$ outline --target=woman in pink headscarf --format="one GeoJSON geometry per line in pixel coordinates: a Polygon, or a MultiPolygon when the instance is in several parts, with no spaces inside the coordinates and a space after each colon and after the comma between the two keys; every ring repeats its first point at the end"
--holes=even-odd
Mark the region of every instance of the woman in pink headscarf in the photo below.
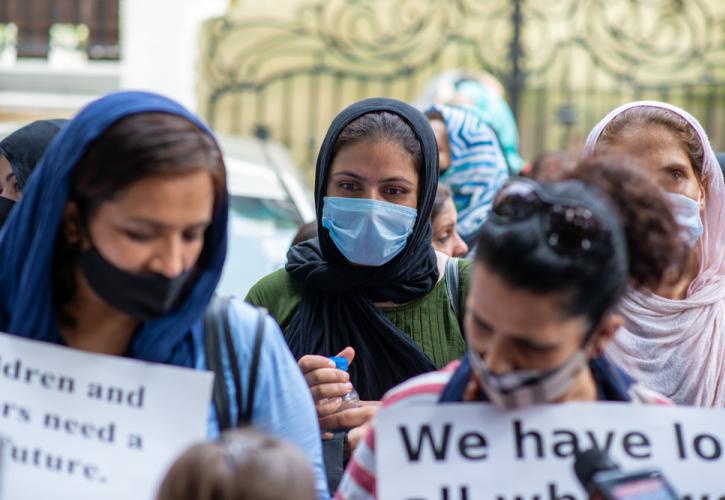
{"type": "Polygon", "coordinates": [[[693,249],[690,262],[682,271],[681,279],[660,289],[648,291],[629,291],[618,308],[625,319],[625,325],[617,335],[608,353],[611,358],[644,384],[670,397],[679,404],[718,407],[725,407],[725,186],[716,156],[703,129],[696,119],[682,109],[661,102],[643,101],[628,104],[615,109],[594,128],[587,139],[585,153],[598,154],[603,151],[624,154],[634,159],[669,194],[675,214],[682,227],[682,237],[693,249]]]}

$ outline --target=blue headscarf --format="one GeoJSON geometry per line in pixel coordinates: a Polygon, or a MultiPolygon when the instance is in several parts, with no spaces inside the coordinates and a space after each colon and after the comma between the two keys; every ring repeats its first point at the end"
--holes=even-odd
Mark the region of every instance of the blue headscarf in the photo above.
{"type": "MultiPolygon", "coordinates": [[[[0,330],[23,337],[59,344],[63,343],[53,302],[53,257],[64,208],[68,199],[73,171],[93,141],[119,120],[130,115],[149,112],[169,113],[185,118],[213,137],[211,131],[200,120],[174,101],[158,95],[142,92],[121,92],[106,96],[88,105],[55,137],[23,194],[23,199],[13,211],[0,237],[0,330]]],[[[228,207],[225,196],[224,203],[217,203],[212,223],[205,235],[204,250],[198,264],[200,268],[192,289],[185,295],[185,300],[162,318],[143,324],[132,340],[127,355],[136,359],[182,366],[193,366],[194,356],[191,326],[202,318],[219,280],[226,254],[226,232],[228,207]]]]}
{"type": "Polygon", "coordinates": [[[473,108],[479,115],[495,132],[512,174],[518,174],[522,169],[525,163],[519,154],[518,148],[519,142],[518,129],[515,118],[507,102],[503,97],[479,82],[470,80],[459,82],[455,89],[473,101],[473,108]]]}
{"type": "Polygon", "coordinates": [[[474,244],[480,227],[488,216],[495,194],[508,178],[508,169],[503,152],[492,129],[471,110],[447,105],[437,105],[430,108],[428,112],[438,112],[443,117],[448,133],[451,162],[451,166],[441,174],[440,181],[451,189],[458,216],[458,233],[470,245],[474,244]]]}

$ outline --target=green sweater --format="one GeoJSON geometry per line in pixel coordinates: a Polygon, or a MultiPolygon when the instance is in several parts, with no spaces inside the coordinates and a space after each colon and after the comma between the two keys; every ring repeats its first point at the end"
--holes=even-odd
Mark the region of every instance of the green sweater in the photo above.
{"type": "MultiPolygon", "coordinates": [[[[407,333],[439,369],[451,361],[459,358],[464,354],[465,342],[460,326],[449,300],[445,278],[441,279],[427,295],[415,301],[401,305],[381,308],[390,321],[402,331],[407,333]]],[[[245,300],[256,306],[266,308],[279,324],[284,332],[302,299],[304,291],[304,283],[293,279],[285,270],[281,269],[267,276],[254,285],[245,300]]],[[[461,308],[465,308],[467,292],[470,280],[471,261],[459,260],[460,287],[459,292],[461,308]]]]}

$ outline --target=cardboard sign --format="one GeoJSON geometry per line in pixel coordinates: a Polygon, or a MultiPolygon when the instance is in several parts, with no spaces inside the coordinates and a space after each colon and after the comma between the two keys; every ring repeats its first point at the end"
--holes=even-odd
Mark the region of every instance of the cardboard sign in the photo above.
{"type": "Polygon", "coordinates": [[[0,334],[0,439],[2,446],[0,469],[0,500],[152,499],[167,468],[186,446],[206,437],[212,378],[211,373],[154,364],[117,357],[92,354],[72,349],[0,334]]]}
{"type": "Polygon", "coordinates": [[[576,477],[573,468],[575,449],[585,450],[595,446],[605,450],[626,471],[659,468],[670,481],[681,498],[704,500],[725,500],[725,410],[612,403],[576,403],[540,406],[504,413],[485,403],[459,403],[439,405],[403,405],[382,411],[376,418],[376,468],[378,496],[383,499],[416,500],[584,500],[588,498],[576,477]]]}

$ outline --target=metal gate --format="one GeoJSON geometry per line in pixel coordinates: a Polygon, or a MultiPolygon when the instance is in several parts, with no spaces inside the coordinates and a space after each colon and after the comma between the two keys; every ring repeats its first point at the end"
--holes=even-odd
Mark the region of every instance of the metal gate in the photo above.
{"type": "Polygon", "coordinates": [[[200,87],[202,112],[218,131],[246,135],[265,133],[290,147],[298,161],[311,168],[321,139],[333,116],[349,103],[370,96],[390,96],[413,102],[428,80],[440,72],[452,69],[489,72],[503,83],[519,123],[522,153],[529,158],[545,149],[562,149],[581,142],[592,125],[614,106],[633,99],[653,98],[680,104],[700,118],[718,147],[725,148],[725,10],[719,0],[320,0],[302,3],[292,16],[213,19],[205,25],[200,87]]]}

